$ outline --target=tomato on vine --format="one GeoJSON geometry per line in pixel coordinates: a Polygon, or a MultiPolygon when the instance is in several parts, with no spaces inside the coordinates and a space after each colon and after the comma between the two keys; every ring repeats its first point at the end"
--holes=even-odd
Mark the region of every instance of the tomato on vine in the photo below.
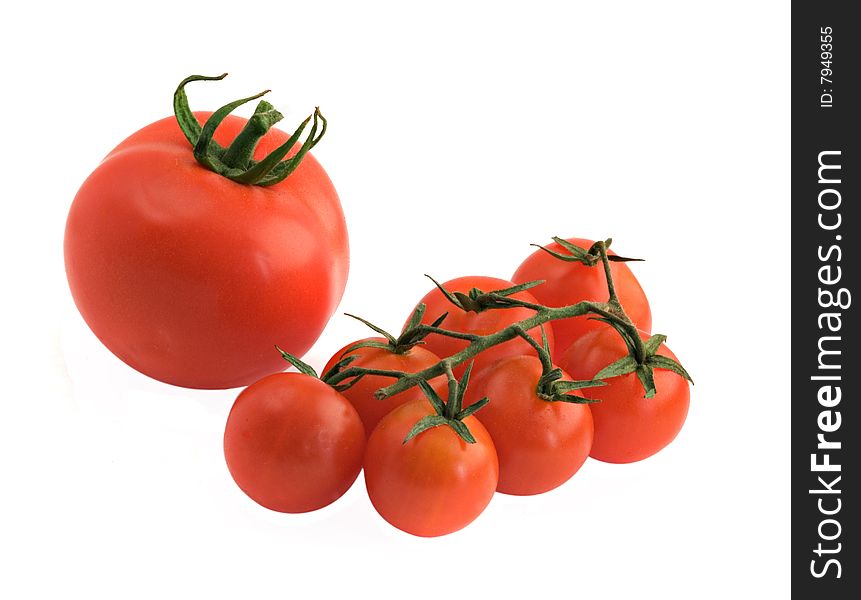
{"type": "Polygon", "coordinates": [[[365,454],[365,481],[372,504],[382,517],[395,527],[416,536],[431,537],[445,535],[461,529],[473,521],[488,505],[497,486],[499,465],[493,441],[487,431],[473,414],[487,402],[483,400],[462,409],[463,392],[469,377],[468,368],[459,384],[450,373],[448,402],[444,402],[424,380],[419,384],[427,399],[411,401],[396,408],[381,420],[369,438],[365,454]]]}
{"type": "MultiPolygon", "coordinates": [[[[606,301],[608,297],[608,281],[595,243],[587,239],[554,237],[554,243],[535,251],[521,263],[512,276],[512,281],[518,284],[541,279],[545,282],[530,291],[541,304],[551,307],[570,305],[586,300],[600,302],[606,301]]],[[[608,250],[611,275],[619,301],[635,325],[640,329],[647,332],[651,330],[652,321],[649,303],[641,286],[626,262],[634,259],[620,257],[608,250]]],[[[557,362],[563,352],[583,335],[602,326],[587,315],[552,322],[556,343],[552,356],[557,362]]],[[[609,239],[604,245],[609,247],[609,239]]]]}
{"type": "MultiPolygon", "coordinates": [[[[526,282],[520,285],[496,278],[484,276],[465,276],[439,284],[435,281],[436,287],[426,294],[420,303],[427,306],[422,322],[430,323],[432,319],[445,315],[442,325],[447,331],[461,336],[431,333],[425,338],[426,348],[442,358],[446,358],[466,348],[475,337],[494,333],[535,314],[535,310],[522,306],[497,309],[495,298],[509,298],[526,303],[538,303],[530,291],[542,286],[535,282],[526,282]]],[[[522,339],[517,338],[486,349],[474,357],[474,369],[477,374],[485,367],[502,358],[532,353],[531,346],[522,339]]],[[[554,335],[552,326],[545,325],[546,336],[552,349],[554,343],[554,335]]],[[[453,369],[458,378],[464,373],[465,367],[463,363],[453,369]]],[[[541,337],[541,330],[536,326],[529,333],[541,337]]]]}
{"type": "Polygon", "coordinates": [[[298,513],[319,509],[336,500],[348,490],[360,472],[366,440],[363,425],[354,407],[336,390],[316,377],[314,370],[294,358],[302,373],[275,373],[251,385],[239,394],[229,414],[224,435],[224,453],[228,468],[237,485],[251,498],[262,506],[279,512],[298,513]]]}
{"type": "Polygon", "coordinates": [[[120,143],[83,183],[71,206],[65,230],[64,250],[67,278],[75,303],[91,330],[113,354],[145,375],[175,385],[206,389],[243,386],[280,369],[283,363],[271,349],[276,342],[294,354],[303,355],[318,338],[340,300],[345,287],[349,258],[346,224],[337,193],[323,168],[309,153],[325,133],[326,121],[317,109],[292,135],[270,128],[283,116],[263,100],[249,120],[229,115],[233,109],[263,94],[232,102],[214,113],[190,112],[184,88],[189,82],[223,79],[219,77],[192,76],[181,82],[174,95],[175,116],[150,124],[120,143]],[[310,122],[309,134],[300,144],[300,138],[310,122]]]}
{"type": "Polygon", "coordinates": [[[583,395],[600,401],[591,405],[594,424],[594,438],[590,456],[604,462],[625,463],[639,461],[655,454],[674,440],[685,422],[690,402],[689,376],[676,357],[664,344],[665,336],[640,333],[639,340],[602,323],[601,329],[596,329],[576,341],[560,358],[559,365],[576,378],[591,378],[604,380],[607,385],[599,388],[583,389],[583,395]]]}
{"type": "Polygon", "coordinates": [[[539,355],[512,356],[498,361],[478,374],[466,394],[465,406],[485,396],[490,402],[482,411],[480,419],[494,441],[499,461],[499,479],[497,491],[517,495],[533,495],[551,490],[566,482],[578,471],[589,455],[593,439],[593,422],[588,399],[570,392],[603,384],[597,381],[571,381],[568,374],[551,364],[547,349],[536,346],[539,355]]]}
{"type": "MultiPolygon", "coordinates": [[[[425,311],[424,306],[419,304],[398,338],[362,319],[355,317],[383,336],[365,338],[346,345],[332,356],[323,370],[323,380],[336,381],[337,374],[345,368],[364,369],[372,372],[352,379],[340,392],[354,405],[362,420],[366,433],[370,435],[377,423],[388,413],[401,404],[424,398],[423,392],[418,388],[412,388],[391,398],[379,400],[373,395],[377,390],[391,382],[393,376],[411,374],[437,364],[440,358],[423,346],[424,333],[417,328],[425,311]],[[374,374],[374,372],[391,374],[374,374]]],[[[446,377],[440,376],[429,380],[432,389],[441,394],[447,385],[446,377]]]]}

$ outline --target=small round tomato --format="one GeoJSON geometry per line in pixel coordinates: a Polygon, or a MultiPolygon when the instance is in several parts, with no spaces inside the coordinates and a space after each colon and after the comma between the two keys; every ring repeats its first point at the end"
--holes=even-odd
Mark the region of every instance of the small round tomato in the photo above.
{"type": "Polygon", "coordinates": [[[361,470],[365,439],[362,423],[354,407],[341,395],[319,379],[300,373],[278,373],[264,378],[250,386],[239,394],[229,414],[224,436],[224,452],[229,471],[240,488],[255,501],[265,507],[279,512],[298,513],[319,509],[333,502],[347,491],[361,470]]]}
{"type": "MultiPolygon", "coordinates": [[[[427,307],[421,322],[428,325],[445,312],[449,314],[439,327],[451,331],[481,335],[492,334],[512,324],[535,315],[535,310],[522,307],[483,310],[479,312],[463,310],[449,301],[439,288],[435,287],[420,300],[427,307]]],[[[503,358],[533,353],[532,347],[519,336],[509,341],[492,347],[478,354],[474,359],[473,373],[477,373],[485,367],[503,358]]],[[[441,285],[450,292],[460,292],[466,294],[474,287],[487,292],[513,287],[514,283],[501,279],[484,276],[465,276],[445,282],[441,285]]],[[[430,334],[425,338],[426,348],[442,358],[446,358],[469,346],[469,341],[437,334],[430,334]]],[[[512,298],[532,303],[538,302],[528,289],[509,296],[512,298]]],[[[551,351],[554,346],[554,330],[549,324],[545,324],[544,329],[551,351]]],[[[462,376],[468,363],[464,362],[454,368],[454,374],[458,379],[462,376]]],[[[541,329],[537,327],[527,332],[535,338],[541,339],[541,329]]]]}
{"type": "MultiPolygon", "coordinates": [[[[584,301],[606,302],[609,297],[606,275],[600,259],[594,266],[588,266],[578,261],[568,262],[555,257],[540,248],[530,255],[517,269],[512,277],[512,281],[518,284],[543,279],[545,283],[529,290],[542,304],[552,307],[560,307],[584,301]]],[[[647,298],[631,269],[623,262],[610,262],[610,268],[618,298],[627,314],[639,329],[649,332],[652,324],[651,313],[647,298]]],[[[594,320],[594,315],[590,314],[553,322],[556,350],[552,353],[554,362],[558,362],[560,355],[575,341],[590,331],[603,326],[599,321],[594,320]]],[[[594,241],[578,238],[568,238],[568,241],[586,250],[592,247],[594,241]]],[[[555,242],[546,247],[550,250],[563,254],[567,251],[559,244],[555,242]]]]}
{"type": "MultiPolygon", "coordinates": [[[[480,419],[493,439],[499,461],[499,479],[497,490],[506,494],[529,495],[542,493],[557,487],[572,477],[584,463],[592,447],[593,431],[592,416],[589,405],[542,398],[536,390],[543,372],[541,362],[536,356],[523,355],[502,359],[480,372],[466,390],[465,405],[470,405],[486,396],[490,401],[481,409],[480,419]]],[[[571,379],[563,371],[562,379],[571,379]]]]}
{"type": "MultiPolygon", "coordinates": [[[[690,402],[689,384],[685,378],[669,370],[657,368],[653,370],[656,393],[652,398],[646,398],[643,386],[635,372],[605,379],[606,386],[584,389],[583,395],[600,401],[590,405],[594,422],[594,438],[590,456],[599,460],[612,463],[629,463],[644,459],[660,451],[676,437],[685,422],[690,402]]],[[[602,328],[594,330],[578,340],[562,355],[559,365],[577,379],[590,379],[605,367],[627,355],[628,351],[624,341],[615,329],[606,325],[602,328]]],[[[657,350],[658,355],[677,360],[674,354],[663,343],[657,350]]]]}
{"type": "MultiPolygon", "coordinates": [[[[324,375],[339,362],[350,355],[356,357],[347,367],[359,367],[369,369],[399,371],[406,373],[415,373],[438,363],[440,358],[422,346],[414,346],[399,352],[390,347],[362,347],[346,352],[352,347],[365,342],[375,342],[386,345],[386,338],[370,337],[347,345],[332,356],[323,371],[324,375]]],[[[392,397],[381,400],[376,399],[374,394],[377,390],[394,382],[393,378],[380,375],[365,375],[354,384],[341,392],[355,407],[364,425],[368,436],[385,415],[396,407],[410,401],[425,398],[419,387],[414,387],[392,397]]],[[[447,382],[443,375],[428,381],[433,389],[441,394],[446,394],[447,382]]]]}
{"type": "Polygon", "coordinates": [[[476,439],[475,443],[467,443],[450,426],[442,425],[425,430],[405,443],[404,439],[421,418],[436,414],[427,400],[415,400],[396,408],[381,420],[369,438],[365,455],[365,480],[371,502],[382,517],[392,525],[413,535],[427,537],[444,535],[461,529],[473,521],[490,502],[498,482],[498,461],[494,445],[488,432],[473,415],[462,420],[476,439]]]}

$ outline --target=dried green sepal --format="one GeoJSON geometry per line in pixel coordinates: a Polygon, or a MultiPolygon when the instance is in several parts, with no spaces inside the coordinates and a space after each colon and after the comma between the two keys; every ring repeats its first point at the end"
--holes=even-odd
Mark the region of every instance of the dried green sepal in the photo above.
{"type": "Polygon", "coordinates": [[[681,364],[671,358],[660,355],[653,355],[647,359],[647,364],[653,368],[669,370],[681,376],[692,383],[694,382],[688,373],[681,364]]]}
{"type": "Polygon", "coordinates": [[[261,100],[250,119],[228,148],[224,148],[213,139],[216,129],[231,112],[240,106],[266,94],[270,90],[226,104],[214,112],[202,127],[189,107],[185,86],[193,81],[217,81],[227,77],[225,73],[215,77],[195,75],[185,78],[175,90],[173,103],[176,120],[183,134],[192,146],[195,159],[206,168],[239,183],[263,186],[269,186],[281,182],[297,168],[307,153],[322,139],[327,127],[327,122],[317,107],[314,113],[304,120],[288,140],[261,161],[255,161],[252,157],[257,144],[272,126],[284,117],[267,102],[261,100]],[[295,155],[286,158],[299,140],[306,127],[313,120],[310,132],[295,155]]]}
{"type": "Polygon", "coordinates": [[[440,415],[427,415],[418,421],[411,429],[408,433],[403,442],[404,445],[410,440],[426,430],[440,426],[449,424],[449,420],[440,415]]]}
{"type": "Polygon", "coordinates": [[[485,397],[463,409],[456,415],[456,419],[463,420],[469,416],[470,416],[485,406],[490,400],[486,397],[485,397]]]}
{"type": "Polygon", "coordinates": [[[419,380],[418,384],[433,408],[436,414],[423,417],[413,427],[405,438],[404,443],[428,429],[442,425],[448,425],[464,441],[471,444],[477,442],[467,426],[463,423],[463,419],[473,414],[487,404],[487,397],[464,409],[461,409],[463,397],[469,381],[472,363],[467,368],[460,381],[456,380],[448,367],[447,372],[449,380],[449,392],[448,399],[445,403],[425,379],[419,380]]]}
{"type": "Polygon", "coordinates": [[[284,359],[294,366],[299,372],[312,377],[319,378],[316,372],[312,367],[295,356],[283,350],[276,344],[275,347],[284,359]]]}
{"type": "Polygon", "coordinates": [[[644,347],[646,354],[652,356],[656,353],[659,348],[666,340],[667,336],[660,334],[655,334],[648,338],[644,343],[644,347]]]}
{"type": "Polygon", "coordinates": [[[620,376],[634,372],[638,367],[638,363],[634,357],[629,354],[605,367],[595,374],[593,379],[605,379],[620,376]]]}
{"type": "Polygon", "coordinates": [[[644,389],[646,398],[650,398],[655,396],[657,392],[655,385],[653,370],[649,365],[637,365],[635,372],[644,389]]]}

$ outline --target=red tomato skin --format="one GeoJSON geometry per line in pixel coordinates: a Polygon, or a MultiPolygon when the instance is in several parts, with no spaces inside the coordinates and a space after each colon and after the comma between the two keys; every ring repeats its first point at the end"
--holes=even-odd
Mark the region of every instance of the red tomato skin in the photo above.
{"type": "Polygon", "coordinates": [[[498,460],[493,443],[487,431],[475,417],[467,417],[464,422],[477,440],[475,444],[465,443],[449,426],[440,426],[425,431],[403,444],[406,435],[421,418],[435,413],[427,400],[416,400],[399,406],[383,418],[370,436],[365,454],[365,480],[371,502],[382,517],[392,525],[412,535],[430,537],[445,535],[461,529],[473,521],[485,508],[492,497],[498,482],[498,460]]]}
{"type": "MultiPolygon", "coordinates": [[[[594,423],[594,439],[590,456],[601,461],[612,463],[632,463],[652,456],[673,441],[685,422],[690,402],[689,384],[684,378],[668,370],[654,369],[654,377],[657,393],[653,398],[645,398],[642,385],[634,373],[607,379],[605,386],[581,390],[583,395],[601,401],[590,405],[594,423]]],[[[563,355],[559,365],[577,379],[590,379],[601,369],[626,355],[627,350],[621,336],[607,325],[606,329],[594,330],[573,344],[563,355]]],[[[668,347],[662,345],[657,353],[677,360],[668,347]]]]}
{"type": "MultiPolygon", "coordinates": [[[[494,333],[512,324],[535,315],[535,311],[527,308],[512,308],[487,310],[477,313],[460,309],[448,301],[439,288],[435,287],[419,301],[427,306],[422,322],[428,325],[445,312],[449,314],[439,327],[452,331],[482,335],[494,333]]],[[[524,340],[518,337],[507,342],[491,347],[474,357],[473,374],[503,358],[533,353],[534,349],[524,340]]],[[[485,276],[463,276],[441,284],[451,292],[458,291],[464,293],[475,287],[485,292],[512,287],[512,282],[497,278],[485,276]]],[[[425,348],[445,359],[470,345],[468,341],[435,334],[425,337],[425,348]]],[[[538,301],[528,290],[514,294],[513,298],[533,303],[538,301]]],[[[548,322],[544,327],[551,351],[554,347],[554,329],[548,322]]],[[[453,370],[456,377],[461,378],[470,360],[456,366],[453,370]]],[[[537,340],[541,341],[541,329],[537,327],[527,332],[537,340]]]]}
{"type": "MultiPolygon", "coordinates": [[[[518,284],[543,279],[544,283],[529,290],[541,304],[552,307],[560,307],[584,301],[606,302],[609,297],[605,273],[601,262],[591,267],[575,262],[562,261],[539,249],[524,260],[512,276],[512,281],[518,284]]],[[[646,295],[627,263],[613,262],[610,268],[618,298],[627,314],[639,329],[650,333],[652,324],[651,310],[646,295]]],[[[552,321],[556,344],[552,359],[557,362],[565,350],[578,339],[590,331],[604,326],[599,322],[589,318],[595,315],[585,315],[568,319],[552,321]]],[[[595,242],[580,238],[566,238],[570,242],[588,250],[595,242]]],[[[554,241],[546,248],[563,253],[567,251],[554,241]]]]}
{"type": "Polygon", "coordinates": [[[349,489],[361,470],[365,443],[364,431],[360,418],[351,404],[332,388],[315,378],[297,373],[278,373],[263,378],[240,393],[229,414],[224,437],[224,452],[228,468],[238,486],[258,504],[275,511],[289,513],[301,513],[319,509],[335,501],[349,489]]]}
{"type": "MultiPolygon", "coordinates": [[[[589,455],[593,438],[593,425],[592,414],[588,405],[556,401],[547,401],[538,396],[536,388],[543,369],[538,357],[525,355],[505,358],[483,370],[468,386],[464,404],[468,406],[486,396],[490,401],[476,414],[493,439],[499,461],[499,479],[497,491],[514,495],[532,495],[547,492],[565,483],[578,471],[589,455]]],[[[570,379],[567,373],[563,373],[563,378],[570,379]]]]}
{"type": "MultiPolygon", "coordinates": [[[[377,390],[396,382],[394,378],[375,375],[367,375],[342,393],[355,407],[361,418],[368,436],[384,416],[400,405],[413,400],[424,399],[424,395],[419,387],[414,387],[394,396],[379,401],[373,396],[377,390]]],[[[401,355],[385,349],[369,347],[360,348],[348,353],[357,357],[348,367],[361,367],[370,369],[393,370],[409,373],[415,373],[438,363],[440,358],[422,346],[415,346],[401,355]]],[[[385,338],[370,337],[347,345],[333,355],[323,370],[325,374],[340,360],[344,358],[346,350],[360,341],[374,341],[385,343],[385,338]]],[[[448,383],[445,376],[440,376],[429,381],[433,389],[445,399],[447,396],[448,383]]]]}
{"type": "MultiPolygon", "coordinates": [[[[310,154],[284,182],[267,188],[237,184],[197,164],[173,117],[153,123],[125,140],[103,160],[81,187],[69,212],[64,243],[66,272],[75,303],[92,331],[116,356],[140,372],[167,383],[192,388],[217,389],[241,386],[283,369],[285,364],[273,344],[301,357],[317,339],[340,301],[346,282],[349,254],[346,226],[334,186],[310,154]]],[[[215,135],[225,145],[238,133],[246,120],[229,116],[215,135]]],[[[255,155],[259,158],[289,136],[273,129],[262,140],[255,155]]],[[[197,113],[202,121],[209,114],[197,113]]]]}

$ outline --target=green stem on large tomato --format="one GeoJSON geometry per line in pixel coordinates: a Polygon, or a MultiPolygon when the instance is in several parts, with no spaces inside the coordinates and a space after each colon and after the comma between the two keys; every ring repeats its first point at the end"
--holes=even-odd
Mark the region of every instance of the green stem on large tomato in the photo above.
{"type": "Polygon", "coordinates": [[[241,131],[226,150],[221,161],[230,168],[245,170],[251,165],[253,154],[260,140],[269,130],[272,126],[283,118],[282,114],[266,101],[261,101],[256,108],[254,113],[241,131]]]}
{"type": "Polygon", "coordinates": [[[173,106],[177,123],[194,150],[195,159],[206,168],[238,183],[267,186],[281,182],[297,168],[305,156],[320,140],[326,132],[327,122],[317,107],[314,113],[305,119],[287,141],[260,161],[255,161],[252,157],[259,141],[282,116],[271,104],[262,100],[244,128],[226,149],[212,139],[216,129],[227,116],[238,107],[265,94],[268,90],[252,96],[231,102],[214,112],[202,127],[190,109],[185,89],[188,83],[196,81],[218,81],[226,77],[225,73],[218,76],[192,75],[181,81],[174,94],[173,106]],[[308,123],[314,120],[308,135],[294,155],[287,157],[299,140],[308,123]]]}

